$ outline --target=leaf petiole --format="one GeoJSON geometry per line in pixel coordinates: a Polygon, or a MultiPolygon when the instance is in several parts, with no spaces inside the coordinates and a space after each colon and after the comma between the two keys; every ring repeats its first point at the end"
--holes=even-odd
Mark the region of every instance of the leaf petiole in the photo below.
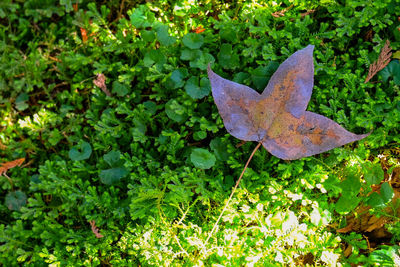
{"type": "Polygon", "coordinates": [[[206,246],[213,233],[217,227],[219,222],[222,217],[234,194],[245,172],[251,160],[255,153],[261,145],[263,143],[259,142],[252,152],[249,158],[246,163],[244,168],[235,185],[225,205],[218,218],[213,227],[206,240],[204,244],[204,250],[206,246]]]}

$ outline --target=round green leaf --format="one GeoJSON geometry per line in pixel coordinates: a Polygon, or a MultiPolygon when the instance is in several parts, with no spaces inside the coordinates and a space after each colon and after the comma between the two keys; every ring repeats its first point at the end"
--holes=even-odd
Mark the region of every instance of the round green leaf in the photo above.
{"type": "Polygon", "coordinates": [[[394,195],[394,192],[392,188],[389,184],[390,183],[384,182],[381,186],[380,192],[383,200],[384,200],[385,203],[387,203],[391,201],[394,195]]]}
{"type": "Polygon", "coordinates": [[[381,75],[384,82],[386,82],[389,78],[393,78],[395,84],[400,85],[400,61],[398,60],[392,60],[385,68],[380,71],[380,75],[381,75]]]}
{"type": "Polygon", "coordinates": [[[199,50],[183,49],[185,50],[182,50],[180,58],[182,60],[194,60],[202,56],[203,53],[199,50]]]}
{"type": "Polygon", "coordinates": [[[89,158],[92,152],[92,149],[89,143],[83,141],[83,142],[71,148],[71,149],[69,152],[69,156],[71,160],[75,161],[84,160],[89,158]]]}
{"type": "Polygon", "coordinates": [[[234,69],[238,67],[239,67],[239,58],[238,51],[233,51],[232,46],[231,44],[225,44],[222,44],[220,48],[220,52],[218,54],[218,59],[219,63],[223,68],[228,69],[234,69]]]}
{"type": "Polygon", "coordinates": [[[148,52],[147,52],[144,57],[143,59],[143,63],[145,67],[150,67],[154,64],[155,64],[161,67],[162,65],[166,63],[167,60],[164,54],[158,50],[152,50],[148,52]]]}
{"type": "Polygon", "coordinates": [[[117,81],[114,81],[112,84],[112,92],[116,94],[116,95],[121,97],[127,95],[129,91],[129,87],[128,86],[117,81]]]}
{"type": "Polygon", "coordinates": [[[227,146],[222,142],[221,138],[217,137],[218,138],[214,138],[210,143],[210,146],[216,156],[219,160],[225,161],[229,158],[229,154],[227,150],[227,146]]]}
{"type": "Polygon", "coordinates": [[[200,48],[203,44],[204,43],[204,39],[202,35],[193,33],[189,33],[183,37],[182,41],[185,46],[191,49],[196,49],[200,48]]]}
{"type": "Polygon", "coordinates": [[[146,42],[153,42],[156,36],[156,34],[152,31],[143,30],[142,32],[141,30],[141,35],[142,39],[146,42]]]}
{"type": "Polygon", "coordinates": [[[177,122],[183,122],[187,117],[186,111],[185,107],[179,104],[175,99],[171,99],[166,103],[165,108],[166,113],[169,118],[177,122]]]}
{"type": "Polygon", "coordinates": [[[237,33],[233,28],[229,28],[225,27],[225,28],[220,29],[219,34],[222,40],[228,41],[229,42],[234,43],[236,42],[238,38],[237,33]]]}
{"type": "Polygon", "coordinates": [[[109,185],[110,185],[118,181],[124,177],[128,174],[128,171],[123,167],[116,167],[118,168],[113,168],[101,171],[99,176],[102,183],[109,185]]]}
{"type": "Polygon", "coordinates": [[[211,63],[215,62],[215,60],[214,58],[211,54],[203,52],[200,51],[200,53],[197,57],[190,61],[189,65],[193,68],[198,68],[202,70],[206,70],[209,63],[211,63]]]}
{"type": "Polygon", "coordinates": [[[360,200],[357,196],[354,196],[343,194],[336,203],[335,205],[335,209],[338,213],[343,214],[345,214],[351,211],[356,208],[360,200]]]}
{"type": "Polygon", "coordinates": [[[277,69],[279,67],[279,63],[275,62],[268,62],[270,63],[266,66],[260,66],[251,71],[251,78],[256,88],[256,89],[261,90],[265,88],[269,80],[272,75],[277,69]]]}
{"type": "Polygon", "coordinates": [[[146,110],[150,115],[154,115],[155,114],[157,110],[157,107],[156,103],[155,103],[151,101],[147,101],[143,103],[144,106],[146,110]]]}
{"type": "Polygon", "coordinates": [[[173,71],[170,76],[167,80],[166,82],[166,86],[170,89],[175,89],[183,87],[184,83],[184,80],[182,80],[188,76],[188,72],[187,69],[185,69],[181,68],[173,71]]]}
{"type": "Polygon", "coordinates": [[[368,162],[364,164],[364,178],[367,184],[369,185],[378,184],[382,181],[384,177],[384,173],[380,164],[377,163],[375,164],[368,162]]]}
{"type": "Polygon", "coordinates": [[[120,151],[117,151],[113,150],[103,156],[104,160],[112,167],[121,166],[123,164],[123,160],[120,159],[121,153],[120,155],[120,151]]]}
{"type": "Polygon", "coordinates": [[[195,76],[190,78],[187,82],[185,86],[185,90],[189,96],[190,96],[194,99],[200,99],[208,95],[209,95],[211,88],[210,83],[208,79],[204,77],[200,80],[200,84],[199,86],[199,81],[197,76],[195,76]]]}
{"type": "Polygon", "coordinates": [[[358,177],[352,173],[351,174],[350,172],[346,174],[348,175],[346,179],[339,184],[339,187],[342,188],[342,194],[349,197],[358,195],[359,192],[361,187],[361,183],[358,177]]]}
{"type": "Polygon", "coordinates": [[[166,46],[172,45],[175,41],[176,40],[175,37],[170,36],[168,32],[168,26],[166,25],[160,25],[157,30],[156,32],[157,36],[157,40],[159,41],[161,45],[166,46]]]}
{"type": "Polygon", "coordinates": [[[207,150],[205,150],[207,149],[197,148],[192,151],[190,158],[195,167],[202,169],[208,169],[215,165],[215,163],[216,159],[214,155],[207,150]]]}
{"type": "Polygon", "coordinates": [[[5,200],[5,204],[10,210],[19,211],[21,207],[26,205],[27,198],[25,193],[21,191],[17,191],[13,192],[10,192],[6,195],[5,200]]]}
{"type": "Polygon", "coordinates": [[[384,207],[385,205],[383,198],[376,192],[373,192],[369,197],[367,204],[373,207],[374,208],[380,207],[384,207]]]}
{"type": "Polygon", "coordinates": [[[24,93],[20,93],[22,94],[19,94],[15,101],[16,108],[21,111],[22,111],[28,108],[30,106],[25,102],[29,100],[29,98],[28,94],[24,93]]]}
{"type": "Polygon", "coordinates": [[[195,141],[199,141],[205,139],[207,136],[207,132],[205,131],[198,131],[193,134],[193,138],[195,141]]]}

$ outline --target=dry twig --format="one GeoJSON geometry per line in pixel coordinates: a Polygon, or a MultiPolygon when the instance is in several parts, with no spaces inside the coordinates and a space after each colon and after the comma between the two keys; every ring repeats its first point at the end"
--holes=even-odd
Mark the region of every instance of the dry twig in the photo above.
{"type": "Polygon", "coordinates": [[[20,165],[24,162],[25,158],[20,158],[18,159],[13,161],[2,163],[0,166],[0,176],[3,176],[7,178],[10,183],[12,188],[13,188],[13,183],[12,179],[8,176],[6,172],[10,169],[15,167],[18,166],[22,166],[20,165]]]}
{"type": "Polygon", "coordinates": [[[371,64],[369,68],[369,71],[364,83],[366,83],[375,75],[387,65],[389,64],[391,55],[392,55],[391,51],[390,42],[387,40],[383,48],[382,49],[380,54],[378,60],[371,64]]]}
{"type": "Polygon", "coordinates": [[[90,223],[92,232],[95,234],[96,238],[100,238],[104,237],[103,235],[99,233],[99,229],[95,226],[95,222],[96,221],[92,220],[88,223],[90,223]]]}
{"type": "Polygon", "coordinates": [[[17,166],[22,166],[20,165],[24,162],[25,158],[20,158],[18,159],[13,161],[2,163],[0,166],[0,176],[5,175],[8,170],[17,166]]]}
{"type": "Polygon", "coordinates": [[[278,18],[284,16],[287,11],[291,9],[294,5],[293,4],[288,7],[280,11],[277,11],[271,14],[273,17],[278,18]]]}
{"type": "Polygon", "coordinates": [[[106,81],[106,78],[104,74],[98,74],[95,80],[93,80],[94,85],[100,88],[107,96],[111,96],[111,94],[107,88],[105,81],[106,81]]]}

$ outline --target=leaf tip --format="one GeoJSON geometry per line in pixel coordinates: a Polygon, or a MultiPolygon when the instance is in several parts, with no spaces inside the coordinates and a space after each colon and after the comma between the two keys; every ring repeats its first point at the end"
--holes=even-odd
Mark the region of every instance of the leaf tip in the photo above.
{"type": "Polygon", "coordinates": [[[312,45],[310,44],[306,46],[303,50],[307,52],[312,54],[314,49],[315,45],[312,45]]]}

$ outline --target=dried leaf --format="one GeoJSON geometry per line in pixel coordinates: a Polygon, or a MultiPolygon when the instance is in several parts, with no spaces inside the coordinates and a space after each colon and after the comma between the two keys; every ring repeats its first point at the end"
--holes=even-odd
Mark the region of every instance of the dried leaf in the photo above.
{"type": "Polygon", "coordinates": [[[307,10],[306,12],[299,14],[302,16],[300,17],[304,17],[311,14],[315,12],[315,10],[307,10]]]}
{"type": "Polygon", "coordinates": [[[101,88],[101,89],[107,96],[111,96],[111,94],[107,88],[105,81],[106,81],[106,78],[104,74],[98,74],[93,82],[97,87],[101,88]]]}
{"type": "Polygon", "coordinates": [[[277,11],[271,14],[273,17],[278,18],[284,16],[287,11],[291,9],[294,5],[293,4],[288,7],[280,11],[277,11]]]}
{"type": "Polygon", "coordinates": [[[391,51],[390,42],[387,40],[383,48],[382,49],[380,54],[378,60],[371,64],[369,68],[369,71],[364,83],[366,83],[375,75],[387,65],[389,64],[391,55],[392,55],[391,51]]]}
{"type": "Polygon", "coordinates": [[[321,115],[306,110],[312,92],[314,69],[312,53],[314,46],[310,45],[305,48],[296,52],[281,64],[270,80],[262,95],[249,87],[225,79],[215,74],[208,65],[208,75],[211,82],[213,97],[228,132],[237,138],[246,141],[254,141],[261,142],[270,153],[279,158],[287,160],[292,160],[317,154],[343,145],[347,143],[359,140],[370,134],[358,135],[349,132],[333,121],[321,115]]]}
{"type": "MultiPolygon", "coordinates": [[[[335,230],[339,233],[344,233],[355,232],[362,233],[373,239],[382,238],[391,238],[392,234],[388,232],[384,225],[392,223],[392,219],[394,214],[400,212],[400,208],[395,211],[390,207],[386,207],[384,210],[388,216],[384,215],[380,216],[379,218],[369,212],[371,206],[361,205],[351,214],[346,217],[347,225],[343,228],[335,230]]],[[[394,188],[394,196],[392,200],[395,204],[400,197],[400,192],[398,188],[394,188]]],[[[382,185],[380,185],[373,188],[373,192],[370,192],[370,194],[374,192],[380,191],[382,185]]]]}
{"type": "Polygon", "coordinates": [[[6,144],[5,146],[0,140],[0,150],[6,150],[7,148],[6,144]]]}
{"type": "Polygon", "coordinates": [[[192,30],[192,31],[197,34],[199,34],[205,31],[206,30],[202,27],[204,26],[199,26],[195,28],[192,30]]]}
{"type": "Polygon", "coordinates": [[[0,167],[0,176],[3,175],[5,175],[8,170],[17,166],[22,166],[20,165],[24,162],[25,158],[20,158],[18,159],[13,161],[2,163],[0,167]]]}
{"type": "Polygon", "coordinates": [[[87,34],[87,30],[83,28],[80,28],[81,35],[82,37],[82,41],[83,43],[87,42],[88,38],[87,34]]]}
{"type": "Polygon", "coordinates": [[[95,234],[96,238],[100,238],[104,237],[103,235],[99,233],[99,229],[95,226],[95,221],[93,220],[88,223],[90,223],[92,232],[95,234]]]}
{"type": "Polygon", "coordinates": [[[350,256],[352,254],[353,250],[353,249],[352,245],[348,245],[344,251],[343,253],[346,258],[350,256]]]}

